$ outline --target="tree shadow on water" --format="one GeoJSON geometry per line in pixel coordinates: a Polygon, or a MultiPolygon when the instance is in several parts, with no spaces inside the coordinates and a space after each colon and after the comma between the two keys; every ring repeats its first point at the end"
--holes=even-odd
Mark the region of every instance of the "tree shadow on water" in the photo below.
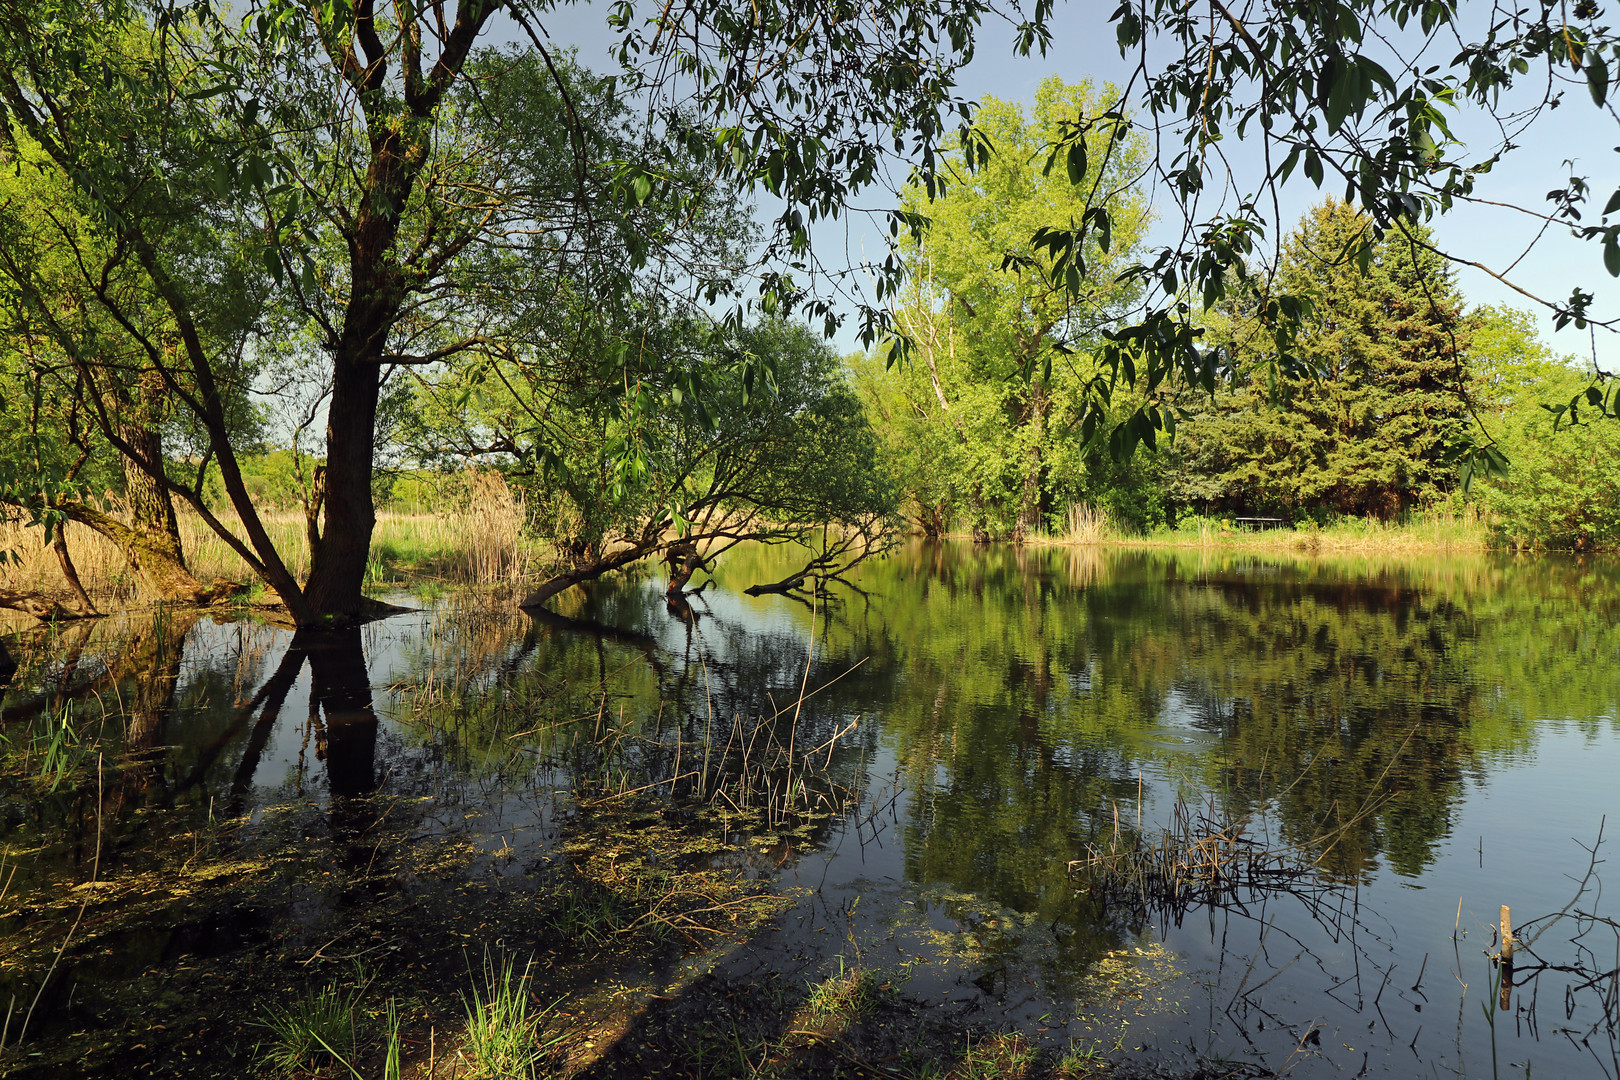
{"type": "Polygon", "coordinates": [[[580,1052],[580,1038],[573,1038],[556,1074],[575,1080],[619,1080],[624,1077],[800,1080],[888,1078],[892,1080],[990,1080],[1077,1080],[1114,1074],[1102,1056],[1037,1042],[1023,1032],[1009,1029],[992,1002],[981,999],[928,1001],[907,991],[903,973],[840,961],[819,979],[809,978],[792,957],[805,943],[788,940],[790,922],[780,919],[736,947],[715,965],[667,994],[649,994],[638,1010],[588,1032],[589,1040],[605,1048],[580,1052]]]}

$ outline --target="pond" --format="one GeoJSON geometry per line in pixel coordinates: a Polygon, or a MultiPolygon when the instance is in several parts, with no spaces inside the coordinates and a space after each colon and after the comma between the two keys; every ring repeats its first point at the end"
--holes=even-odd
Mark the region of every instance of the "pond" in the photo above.
{"type": "Polygon", "coordinates": [[[19,1075],[209,1074],[204,1063],[252,1044],[251,1030],[150,1020],[259,972],[339,959],[408,966],[450,928],[476,950],[504,924],[492,913],[541,889],[589,798],[668,797],[706,781],[710,758],[791,743],[817,778],[758,774],[819,811],[743,816],[732,865],[787,899],[782,910],[724,947],[646,955],[640,975],[671,988],[707,973],[778,971],[803,981],[847,961],[890,973],[910,997],[1059,1048],[1084,1047],[1170,1075],[1210,1066],[1248,1073],[1620,1076],[1620,911],[1602,887],[1620,773],[1620,564],[1470,554],[1392,558],[915,543],[861,567],[825,599],[745,595],[745,586],[782,577],[779,551],[732,551],[688,609],[671,610],[656,575],[599,583],[534,619],[499,601],[445,596],[348,634],[305,640],[246,615],[138,614],[11,639],[19,669],[0,706],[8,765],[0,794],[0,987],[19,1075]],[[1496,960],[1504,904],[1519,948],[1505,984],[1496,960]],[[262,883],[250,901],[218,890],[247,877],[262,883]]]}

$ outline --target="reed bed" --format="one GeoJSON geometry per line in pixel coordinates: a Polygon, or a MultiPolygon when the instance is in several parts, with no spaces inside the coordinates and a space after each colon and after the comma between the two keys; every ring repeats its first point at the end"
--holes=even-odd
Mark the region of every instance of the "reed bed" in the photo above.
{"type": "Polygon", "coordinates": [[[430,737],[442,730],[468,759],[458,764],[469,772],[509,777],[543,770],[565,781],[581,808],[643,802],[710,817],[728,834],[740,832],[777,839],[842,814],[854,802],[858,778],[847,785],[837,779],[845,747],[859,727],[857,719],[809,721],[801,703],[817,690],[808,686],[778,708],[759,715],[723,715],[712,705],[681,715],[648,703],[666,697],[669,688],[654,665],[633,661],[593,684],[571,683],[552,674],[554,667],[530,651],[541,647],[528,617],[481,603],[476,595],[454,597],[427,642],[420,677],[392,687],[394,716],[430,737]]]}
{"type": "Polygon", "coordinates": [[[511,487],[502,474],[494,471],[469,470],[465,476],[466,512],[458,524],[463,531],[467,575],[472,581],[483,584],[506,582],[514,585],[524,577],[528,569],[527,551],[521,541],[527,518],[527,505],[522,493],[511,487]]]}
{"type": "MultiPolygon", "coordinates": [[[[408,579],[432,578],[456,584],[516,584],[529,573],[536,557],[534,547],[524,536],[528,510],[524,498],[501,474],[488,470],[467,470],[446,490],[439,509],[378,512],[367,576],[368,587],[408,579]]],[[[70,556],[89,596],[104,609],[126,604],[135,598],[138,584],[122,552],[113,543],[87,527],[70,523],[64,531],[70,556]]],[[[10,551],[14,557],[0,568],[0,588],[65,598],[69,595],[56,554],[44,541],[42,531],[12,520],[0,522],[0,551],[10,551]]],[[[203,583],[220,578],[252,585],[255,577],[238,554],[194,513],[181,511],[177,519],[188,568],[203,583]]],[[[310,555],[304,517],[300,510],[262,511],[262,521],[291,573],[302,582],[309,575],[310,555]]]]}
{"type": "Polygon", "coordinates": [[[1468,504],[1459,510],[1445,508],[1417,511],[1388,520],[1371,517],[1344,517],[1319,525],[1310,523],[1274,529],[1245,530],[1234,519],[1200,516],[1185,518],[1176,530],[1162,529],[1144,537],[1112,536],[1108,542],[1161,546],[1228,546],[1272,550],[1282,549],[1307,552],[1330,551],[1478,551],[1493,547],[1493,518],[1489,511],[1468,504]]]}
{"type": "Polygon", "coordinates": [[[682,814],[699,813],[714,820],[724,835],[743,833],[767,844],[812,831],[822,822],[843,815],[858,799],[856,788],[838,782],[833,765],[841,743],[857,729],[853,720],[812,745],[795,745],[790,714],[796,703],[774,714],[729,719],[694,717],[673,723],[661,717],[636,719],[613,707],[613,696],[602,690],[593,709],[568,708],[572,690],[534,678],[485,680],[447,671],[408,686],[395,687],[404,720],[424,728],[461,727],[464,745],[484,746],[484,770],[501,775],[537,768],[565,775],[578,806],[599,809],[615,804],[660,804],[682,814]]]}
{"type": "Polygon", "coordinates": [[[1065,515],[1066,531],[1063,539],[1064,543],[1080,545],[1108,543],[1118,538],[1118,530],[1111,521],[1106,509],[1078,502],[1070,504],[1065,515]]]}

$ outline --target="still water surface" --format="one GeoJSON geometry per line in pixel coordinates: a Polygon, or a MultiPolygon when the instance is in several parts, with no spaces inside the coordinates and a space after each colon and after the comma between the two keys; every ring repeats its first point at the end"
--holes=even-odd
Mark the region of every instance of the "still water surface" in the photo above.
{"type": "MultiPolygon", "coordinates": [[[[775,871],[802,899],[769,936],[723,963],[793,965],[811,974],[840,954],[908,973],[908,992],[976,1004],[985,1016],[1061,1045],[1096,1041],[1146,1061],[1242,1061],[1293,1075],[1620,1076],[1615,1019],[1620,943],[1612,861],[1581,885],[1602,831],[1620,824],[1620,565],[1471,555],[1390,560],[917,544],[857,570],[850,589],[816,605],[741,590],[782,575],[771,550],[734,551],[689,612],[671,613],[656,577],[600,584],[543,620],[445,601],[370,625],[349,640],[294,654],[289,633],[253,622],[141,616],[76,634],[23,636],[11,645],[23,666],[2,705],[8,732],[47,709],[118,707],[124,764],[111,788],[3,800],[12,896],[71,878],[96,858],[102,876],[140,867],[162,835],[204,817],[266,818],[284,805],[317,806],[337,820],[352,798],[377,792],[418,797],[426,836],[458,828],[485,849],[511,852],[497,872],[520,877],[568,812],[568,779],[544,758],[549,722],[584,708],[622,724],[681,724],[712,731],[717,718],[782,714],[802,747],[846,731],[826,761],[861,796],[858,808],[775,871]],[[1124,912],[1083,892],[1067,865],[1117,829],[1154,833],[1179,803],[1227,820],[1247,815],[1257,842],[1309,851],[1317,866],[1310,890],[1256,894],[1218,908],[1124,912]],[[1537,937],[1504,1000],[1491,954],[1502,904],[1537,937]],[[118,824],[96,850],[90,797],[118,824]]],[[[104,957],[75,975],[86,983],[183,957],[195,935],[104,957]]],[[[27,995],[39,973],[20,973],[9,988],[27,995]]]]}

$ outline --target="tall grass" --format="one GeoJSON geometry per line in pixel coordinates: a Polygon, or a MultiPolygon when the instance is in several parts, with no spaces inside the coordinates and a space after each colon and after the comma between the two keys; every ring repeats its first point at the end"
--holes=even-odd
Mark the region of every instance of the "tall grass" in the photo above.
{"type": "Polygon", "coordinates": [[[1106,509],[1089,504],[1077,502],[1069,505],[1066,515],[1066,530],[1063,541],[1072,544],[1102,544],[1118,539],[1118,530],[1113,526],[1106,509]]]}
{"type": "Polygon", "coordinates": [[[517,1080],[536,1077],[549,1049],[560,1041],[560,1036],[547,1036],[542,1028],[549,1011],[535,1002],[533,982],[534,966],[532,960],[519,971],[510,957],[498,959],[485,955],[481,982],[475,975],[470,994],[463,996],[467,1026],[460,1053],[469,1077],[493,1080],[517,1080]]]}
{"type": "Polygon", "coordinates": [[[263,1010],[256,1025],[268,1034],[260,1048],[261,1057],[275,1071],[288,1074],[317,1070],[354,1052],[356,1010],[363,988],[346,991],[335,983],[309,991],[285,1006],[270,1006],[263,1010]]]}
{"type": "Polygon", "coordinates": [[[522,535],[527,516],[527,508],[522,494],[511,487],[499,472],[469,470],[465,477],[467,509],[463,521],[465,528],[466,571],[475,583],[489,584],[520,581],[527,569],[526,550],[522,543],[522,535]]]}
{"type": "Polygon", "coordinates": [[[1491,545],[1490,515],[1471,504],[1458,509],[1443,507],[1415,511],[1390,519],[1344,516],[1319,524],[1306,521],[1291,527],[1250,531],[1242,528],[1231,518],[1196,517],[1184,519],[1176,530],[1165,530],[1154,534],[1149,542],[1206,546],[1216,544],[1261,548],[1286,548],[1309,551],[1326,550],[1483,550],[1491,545]]]}
{"type": "MultiPolygon", "coordinates": [[[[518,583],[533,565],[533,546],[522,536],[527,516],[525,500],[497,471],[468,469],[449,487],[437,511],[378,512],[373,537],[367,586],[425,577],[457,583],[486,584],[518,583]]],[[[111,609],[135,598],[138,584],[122,552],[111,542],[87,527],[69,524],[64,533],[71,558],[86,589],[98,606],[111,609]]],[[[56,553],[44,543],[41,530],[15,522],[0,522],[0,549],[16,556],[0,568],[0,588],[66,598],[67,592],[56,553]]],[[[183,550],[191,573],[205,584],[219,578],[251,584],[255,577],[238,554],[194,513],[180,512],[178,520],[183,550]]],[[[298,510],[263,511],[260,516],[282,559],[296,578],[306,580],[311,565],[304,518],[298,510]]]]}

